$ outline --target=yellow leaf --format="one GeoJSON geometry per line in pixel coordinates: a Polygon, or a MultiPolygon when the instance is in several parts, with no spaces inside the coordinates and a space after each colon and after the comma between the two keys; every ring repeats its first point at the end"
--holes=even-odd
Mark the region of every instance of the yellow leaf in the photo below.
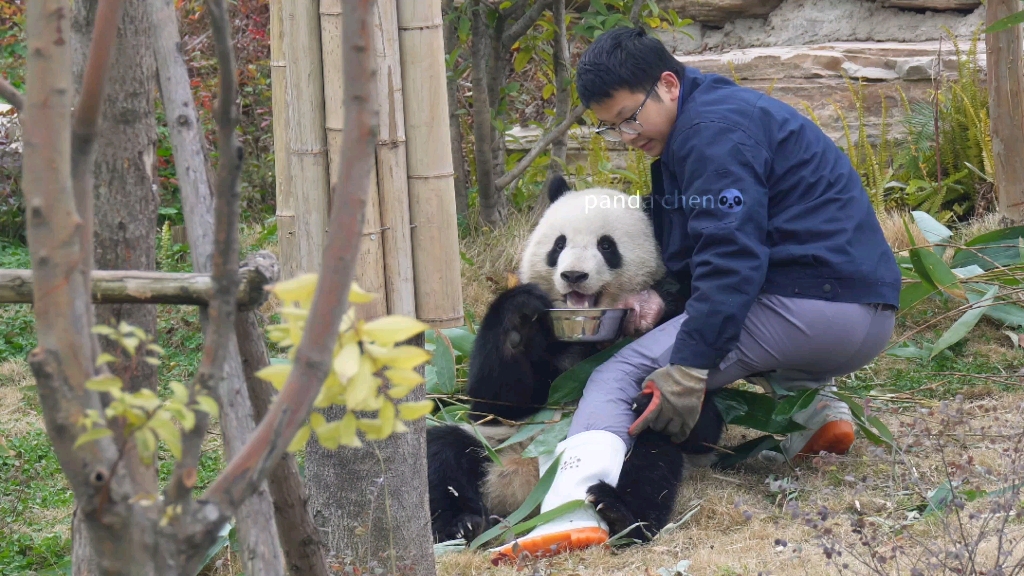
{"type": "Polygon", "coordinates": [[[433,400],[424,400],[423,401],[407,402],[403,403],[398,406],[399,417],[403,420],[408,421],[415,420],[425,416],[431,412],[434,406],[433,400]]]}
{"type": "Polygon", "coordinates": [[[377,297],[375,294],[364,291],[356,282],[352,282],[349,294],[349,303],[362,304],[372,302],[377,297]]]}
{"type": "Polygon", "coordinates": [[[394,386],[407,387],[414,387],[424,382],[424,377],[418,372],[412,369],[396,368],[385,369],[383,374],[388,381],[394,386]]]}
{"type": "Polygon", "coordinates": [[[119,334],[116,330],[109,326],[105,325],[97,325],[92,327],[91,332],[95,334],[108,336],[114,339],[119,339],[119,334]]]}
{"type": "Polygon", "coordinates": [[[255,376],[272,384],[274,388],[280,391],[284,386],[290,373],[292,368],[291,364],[270,364],[255,373],[255,376]]]}
{"type": "Polygon", "coordinates": [[[330,423],[317,431],[320,442],[326,449],[333,450],[342,445],[358,448],[363,445],[356,435],[356,421],[353,412],[349,412],[341,419],[330,423]]]}
{"type": "Polygon", "coordinates": [[[428,325],[416,319],[400,315],[389,315],[366,323],[361,330],[363,337],[369,339],[382,346],[389,346],[406,340],[429,329],[428,325]]]}
{"type": "Polygon", "coordinates": [[[339,380],[334,372],[329,372],[327,377],[314,403],[314,408],[325,408],[337,403],[344,403],[345,385],[339,380]]]}
{"type": "Polygon", "coordinates": [[[365,410],[364,406],[372,400],[378,387],[377,380],[373,375],[374,369],[373,362],[367,356],[361,356],[359,366],[357,371],[347,383],[345,399],[346,404],[349,410],[365,410]]]}
{"type": "Polygon", "coordinates": [[[403,398],[413,391],[416,387],[415,386],[409,387],[396,386],[392,385],[387,392],[387,395],[393,399],[399,400],[403,398]]]}
{"type": "Polygon", "coordinates": [[[379,347],[367,347],[366,352],[374,356],[381,365],[395,368],[412,369],[430,360],[431,356],[429,352],[420,347],[409,345],[402,345],[390,349],[379,347]]]}
{"type": "Polygon", "coordinates": [[[157,439],[152,429],[148,427],[143,427],[136,431],[134,435],[137,452],[142,462],[148,465],[152,463],[157,446],[157,439]]]}
{"type": "Polygon", "coordinates": [[[104,427],[95,427],[80,435],[77,439],[73,447],[77,448],[81,445],[93,440],[112,435],[112,431],[104,427]]]}
{"type": "Polygon", "coordinates": [[[99,392],[112,392],[116,390],[121,390],[123,383],[121,379],[115,375],[111,374],[106,374],[93,377],[86,381],[85,386],[87,389],[99,392]]]}
{"type": "Polygon", "coordinates": [[[303,448],[306,444],[310,436],[311,430],[310,425],[305,425],[299,429],[292,441],[287,448],[287,452],[295,452],[303,448]]]}
{"type": "MultiPolygon", "coordinates": [[[[356,320],[355,309],[350,307],[343,316],[339,326],[339,333],[346,334],[350,331],[356,320]]],[[[353,332],[351,337],[357,337],[353,332]]]]}
{"type": "Polygon", "coordinates": [[[333,365],[334,370],[340,381],[345,382],[349,381],[359,369],[360,365],[361,351],[358,342],[353,342],[343,346],[341,352],[334,358],[333,365]]]}
{"type": "Polygon", "coordinates": [[[181,459],[181,436],[180,432],[168,418],[158,415],[150,420],[148,425],[164,442],[175,459],[181,459]]]}
{"type": "Polygon", "coordinates": [[[310,414],[310,424],[311,428],[319,434],[320,429],[327,425],[327,422],[324,416],[320,413],[315,411],[310,414]]]}
{"type": "Polygon", "coordinates": [[[96,361],[95,366],[100,366],[109,362],[116,362],[117,358],[112,355],[108,353],[104,352],[98,356],[96,361]]]}
{"type": "Polygon", "coordinates": [[[401,420],[396,419],[394,422],[394,426],[393,433],[396,434],[405,433],[409,431],[409,430],[401,420]]]}
{"type": "Polygon", "coordinates": [[[140,342],[140,338],[133,336],[127,336],[122,339],[121,343],[124,348],[128,351],[130,355],[134,356],[136,352],[137,347],[140,342]]]}
{"type": "Polygon", "coordinates": [[[191,431],[195,423],[195,415],[193,411],[185,407],[184,403],[179,403],[175,401],[171,401],[166,404],[164,409],[175,417],[186,431],[191,431]]]}
{"type": "Polygon", "coordinates": [[[193,408],[205,411],[212,417],[216,418],[219,413],[219,407],[215,399],[207,395],[197,395],[196,400],[197,405],[193,408]]]}
{"type": "Polygon", "coordinates": [[[317,284],[318,278],[317,274],[311,273],[306,273],[287,280],[275,283],[268,289],[289,306],[294,304],[308,309],[313,299],[317,284]]]}
{"type": "Polygon", "coordinates": [[[189,394],[188,390],[181,382],[175,381],[170,381],[169,386],[172,392],[172,396],[175,400],[184,405],[188,402],[189,394]]]}

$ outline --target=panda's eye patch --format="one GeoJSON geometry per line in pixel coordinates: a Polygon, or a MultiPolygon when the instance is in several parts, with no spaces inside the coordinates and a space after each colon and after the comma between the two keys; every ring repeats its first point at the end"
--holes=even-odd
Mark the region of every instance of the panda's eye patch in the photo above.
{"type": "Polygon", "coordinates": [[[546,256],[546,264],[552,268],[556,267],[560,253],[564,250],[566,243],[566,239],[565,235],[559,235],[556,239],[552,247],[548,252],[546,256]]]}

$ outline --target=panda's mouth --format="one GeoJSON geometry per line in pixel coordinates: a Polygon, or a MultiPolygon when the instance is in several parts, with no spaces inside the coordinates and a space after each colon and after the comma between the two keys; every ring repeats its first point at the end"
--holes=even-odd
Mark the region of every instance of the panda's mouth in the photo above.
{"type": "Polygon", "coordinates": [[[591,294],[588,295],[578,291],[571,291],[565,295],[565,299],[567,307],[572,308],[594,308],[598,299],[599,293],[591,294]]]}

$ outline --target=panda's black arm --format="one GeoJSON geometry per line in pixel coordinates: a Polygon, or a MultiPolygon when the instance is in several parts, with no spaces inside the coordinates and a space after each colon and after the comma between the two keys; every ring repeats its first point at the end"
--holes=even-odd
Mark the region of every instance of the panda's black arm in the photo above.
{"type": "Polygon", "coordinates": [[[652,285],[651,289],[655,291],[664,303],[665,309],[657,325],[662,324],[681,314],[685,311],[685,305],[690,295],[690,290],[689,277],[685,282],[681,282],[668,273],[652,285]]]}

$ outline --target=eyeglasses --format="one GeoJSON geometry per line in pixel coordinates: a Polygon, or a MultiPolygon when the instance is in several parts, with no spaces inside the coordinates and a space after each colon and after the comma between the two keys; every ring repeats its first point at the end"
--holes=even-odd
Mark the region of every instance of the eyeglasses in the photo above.
{"type": "Polygon", "coordinates": [[[628,134],[632,136],[638,135],[644,126],[636,119],[658,84],[656,81],[647,92],[644,99],[636,111],[627,119],[615,126],[607,126],[602,122],[600,126],[595,132],[602,135],[606,139],[612,141],[621,141],[623,134],[628,134]]]}

